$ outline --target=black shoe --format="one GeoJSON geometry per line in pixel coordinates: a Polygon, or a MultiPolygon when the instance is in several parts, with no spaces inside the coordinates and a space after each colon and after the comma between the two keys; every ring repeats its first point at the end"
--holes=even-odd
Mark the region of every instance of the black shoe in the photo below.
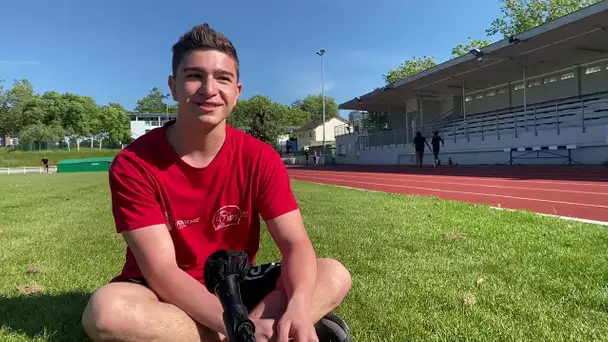
{"type": "Polygon", "coordinates": [[[348,326],[340,317],[333,313],[329,313],[315,325],[315,329],[320,342],[352,342],[352,338],[350,334],[350,330],[348,326]]]}

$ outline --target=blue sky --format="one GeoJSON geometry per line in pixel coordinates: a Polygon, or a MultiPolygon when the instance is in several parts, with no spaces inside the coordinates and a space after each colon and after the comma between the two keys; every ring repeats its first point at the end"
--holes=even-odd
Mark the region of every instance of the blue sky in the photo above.
{"type": "Polygon", "coordinates": [[[132,111],[138,99],[146,95],[154,85],[165,91],[167,76],[170,72],[171,47],[178,37],[194,25],[206,22],[229,37],[237,48],[241,62],[244,99],[256,94],[264,94],[279,102],[288,104],[311,93],[321,93],[321,59],[314,52],[325,48],[325,71],[326,93],[341,103],[382,85],[382,74],[413,56],[434,56],[438,62],[447,60],[453,46],[467,41],[468,37],[485,39],[485,32],[493,18],[500,16],[499,0],[432,0],[420,1],[386,0],[376,2],[360,0],[254,1],[227,0],[211,2],[190,0],[154,1],[130,0],[80,1],[76,0],[35,0],[31,1],[9,1],[3,5],[0,24],[0,79],[5,79],[9,86],[13,79],[28,78],[38,93],[51,90],[92,96],[100,104],[116,101],[132,111]]]}

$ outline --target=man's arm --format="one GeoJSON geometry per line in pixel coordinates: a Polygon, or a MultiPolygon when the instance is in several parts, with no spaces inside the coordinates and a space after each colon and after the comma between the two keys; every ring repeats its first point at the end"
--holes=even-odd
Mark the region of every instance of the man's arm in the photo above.
{"type": "Polygon", "coordinates": [[[117,156],[109,173],[109,178],[112,197],[112,209],[117,231],[122,234],[127,244],[133,253],[139,268],[150,287],[163,301],[174,304],[200,324],[225,335],[226,333],[222,318],[223,309],[218,299],[207,291],[205,287],[177,266],[173,242],[168,229],[154,190],[146,173],[131,157],[117,156]]]}
{"type": "Polygon", "coordinates": [[[270,234],[277,245],[283,256],[282,264],[282,280],[286,293],[288,305],[293,304],[301,305],[308,308],[312,298],[317,275],[317,264],[315,252],[304,226],[301,214],[299,210],[294,210],[266,222],[270,234]]]}
{"type": "Polygon", "coordinates": [[[174,304],[200,324],[226,336],[226,332],[222,316],[223,309],[218,299],[207,291],[205,287],[177,266],[173,242],[165,225],[156,225],[121,233],[134,255],[138,265],[149,286],[163,301],[174,304]]]}
{"type": "Polygon", "coordinates": [[[264,152],[259,164],[260,170],[257,205],[271,235],[281,252],[283,257],[282,264],[282,280],[285,287],[288,303],[301,304],[306,308],[311,300],[316,280],[316,271],[317,263],[315,253],[310,240],[307,234],[297,202],[291,188],[291,182],[286,168],[278,154],[272,150],[264,152]]]}

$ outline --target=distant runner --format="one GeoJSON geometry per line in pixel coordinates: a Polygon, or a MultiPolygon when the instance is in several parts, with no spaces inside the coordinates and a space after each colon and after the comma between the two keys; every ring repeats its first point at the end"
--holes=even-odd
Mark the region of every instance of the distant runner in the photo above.
{"type": "Polygon", "coordinates": [[[426,138],[422,136],[422,134],[419,130],[416,134],[416,136],[413,140],[413,146],[415,147],[417,162],[417,163],[421,169],[422,168],[423,162],[424,149],[425,145],[428,146],[429,150],[431,150],[431,147],[428,142],[426,138]]]}
{"type": "Polygon", "coordinates": [[[48,166],[49,161],[47,157],[45,156],[44,155],[41,161],[43,167],[43,171],[46,173],[48,173],[49,169],[49,164],[48,166]]]}
{"type": "Polygon", "coordinates": [[[431,143],[434,156],[435,166],[439,166],[440,165],[440,161],[438,156],[439,154],[440,148],[439,144],[441,143],[441,147],[444,147],[444,142],[440,135],[439,137],[439,132],[435,131],[431,143]]]}

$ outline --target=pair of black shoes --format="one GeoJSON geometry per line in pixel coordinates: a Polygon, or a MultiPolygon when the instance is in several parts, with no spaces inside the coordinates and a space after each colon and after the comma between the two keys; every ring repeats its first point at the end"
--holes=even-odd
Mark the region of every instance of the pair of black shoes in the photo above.
{"type": "Polygon", "coordinates": [[[315,329],[320,342],[352,342],[352,338],[350,334],[350,330],[347,324],[337,314],[329,313],[323,318],[315,325],[315,329]]]}

